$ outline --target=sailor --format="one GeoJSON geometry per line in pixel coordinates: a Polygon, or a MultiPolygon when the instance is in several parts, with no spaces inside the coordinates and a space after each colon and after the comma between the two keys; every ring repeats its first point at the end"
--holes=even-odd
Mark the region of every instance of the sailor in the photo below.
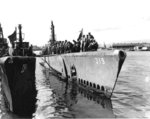
{"type": "Polygon", "coordinates": [[[77,41],[77,45],[76,43],[77,47],[77,52],[80,52],[81,47],[80,49],[81,45],[81,41],[77,41]]]}
{"type": "Polygon", "coordinates": [[[85,39],[85,51],[88,51],[89,50],[88,47],[90,43],[90,40],[88,34],[85,39]]]}
{"type": "Polygon", "coordinates": [[[98,44],[94,39],[93,45],[95,50],[99,49],[98,48],[98,44]]]}
{"type": "Polygon", "coordinates": [[[77,44],[76,46],[77,43],[74,39],[73,42],[73,52],[77,52],[77,44]]]}
{"type": "Polygon", "coordinates": [[[98,43],[93,39],[92,39],[88,47],[88,50],[92,51],[96,51],[98,48],[98,43]]]}
{"type": "Polygon", "coordinates": [[[71,48],[71,52],[73,52],[74,48],[73,50],[73,44],[74,43],[70,42],[71,47],[69,48],[71,48]]]}
{"type": "Polygon", "coordinates": [[[59,54],[59,42],[56,42],[56,54],[59,54]]]}
{"type": "Polygon", "coordinates": [[[82,38],[80,47],[80,51],[83,51],[81,52],[85,51],[85,35],[83,35],[82,38]]]}
{"type": "Polygon", "coordinates": [[[94,39],[94,37],[89,31],[88,36],[89,39],[94,39]]]}
{"type": "Polygon", "coordinates": [[[59,54],[61,54],[61,41],[59,41],[59,54]]]}
{"type": "Polygon", "coordinates": [[[57,44],[55,41],[53,48],[54,48],[53,51],[54,49],[54,54],[56,54],[56,50],[57,44]]]}
{"type": "Polygon", "coordinates": [[[64,47],[63,43],[65,42],[61,41],[60,46],[60,50],[62,55],[64,52],[64,47]]]}
{"type": "MultiPolygon", "coordinates": [[[[33,54],[33,47],[32,45],[29,47],[28,54],[30,56],[34,55],[33,54]]],[[[47,49],[48,51],[48,46],[47,49]]]]}
{"type": "Polygon", "coordinates": [[[69,40],[67,44],[67,52],[70,53],[72,52],[72,44],[69,40]]]}
{"type": "Polygon", "coordinates": [[[58,41],[57,44],[57,54],[60,54],[60,41],[58,41]]]}
{"type": "Polygon", "coordinates": [[[69,41],[65,40],[64,45],[64,53],[67,53],[67,42],[69,41]]]}
{"type": "Polygon", "coordinates": [[[52,43],[51,43],[49,48],[51,53],[54,54],[70,53],[73,52],[81,52],[86,51],[97,50],[98,46],[98,44],[95,40],[93,34],[92,36],[90,32],[85,36],[86,35],[82,35],[79,39],[78,37],[77,41],[73,40],[73,43],[70,42],[66,40],[64,41],[56,41],[52,43]]]}
{"type": "Polygon", "coordinates": [[[54,53],[54,44],[52,44],[51,49],[53,55],[54,53]]]}

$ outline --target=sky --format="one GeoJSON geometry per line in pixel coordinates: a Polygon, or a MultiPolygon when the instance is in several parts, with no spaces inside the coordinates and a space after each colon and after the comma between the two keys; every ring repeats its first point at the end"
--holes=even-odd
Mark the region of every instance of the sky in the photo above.
{"type": "Polygon", "coordinates": [[[67,40],[71,41],[77,38],[82,28],[85,35],[89,32],[95,37],[96,41],[100,44],[106,43],[107,44],[122,42],[146,41],[150,42],[150,0],[0,0],[0,22],[3,28],[4,37],[8,38],[8,35],[12,34],[16,27],[18,27],[18,24],[22,24],[22,31],[25,35],[24,37],[24,41],[28,41],[34,45],[42,46],[48,43],[51,33],[50,29],[52,19],[55,26],[55,32],[57,40],[67,40]]]}

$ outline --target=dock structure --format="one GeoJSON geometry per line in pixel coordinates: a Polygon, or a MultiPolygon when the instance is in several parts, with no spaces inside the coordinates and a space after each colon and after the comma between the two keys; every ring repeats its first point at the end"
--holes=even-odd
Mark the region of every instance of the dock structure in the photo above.
{"type": "Polygon", "coordinates": [[[114,43],[112,46],[112,48],[118,49],[129,50],[143,50],[141,49],[145,50],[144,49],[150,50],[150,43],[114,43]]]}

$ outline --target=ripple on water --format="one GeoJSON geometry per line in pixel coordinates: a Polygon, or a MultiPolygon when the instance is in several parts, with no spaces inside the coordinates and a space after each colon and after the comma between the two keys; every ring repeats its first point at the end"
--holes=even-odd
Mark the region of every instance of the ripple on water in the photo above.
{"type": "Polygon", "coordinates": [[[84,118],[95,118],[93,117],[101,118],[99,117],[106,118],[110,118],[115,117],[112,110],[112,104],[110,99],[106,99],[99,96],[91,93],[80,87],[78,87],[76,83],[72,83],[72,82],[67,83],[63,81],[59,78],[52,75],[51,75],[50,71],[48,74],[46,71],[42,71],[43,78],[41,77],[35,80],[37,80],[36,86],[38,91],[37,98],[37,108],[35,114],[34,112],[34,117],[37,118],[84,118]]]}
{"type": "MultiPolygon", "coordinates": [[[[150,118],[150,61],[150,53],[146,52],[128,52],[126,61],[125,62],[120,73],[113,95],[112,100],[102,98],[97,95],[94,95],[82,88],[81,89],[77,86],[71,85],[67,88],[66,83],[61,81],[57,78],[51,75],[40,66],[39,62],[41,62],[40,58],[37,59],[36,70],[36,87],[38,92],[37,97],[37,101],[36,105],[37,105],[36,111],[33,115],[33,118],[39,119],[60,118],[92,118],[94,117],[111,118],[116,116],[116,118],[150,118]]],[[[0,116],[7,111],[4,105],[3,97],[0,91],[0,116]]],[[[10,117],[12,118],[11,114],[7,114],[6,117],[10,117]]]]}
{"type": "Polygon", "coordinates": [[[120,73],[112,99],[113,106],[114,110],[114,112],[118,118],[141,118],[148,117],[149,113],[150,105],[150,100],[149,102],[150,96],[150,78],[149,80],[150,74],[150,53],[146,52],[134,52],[136,53],[130,52],[132,53],[129,52],[126,60],[124,64],[120,73]]]}

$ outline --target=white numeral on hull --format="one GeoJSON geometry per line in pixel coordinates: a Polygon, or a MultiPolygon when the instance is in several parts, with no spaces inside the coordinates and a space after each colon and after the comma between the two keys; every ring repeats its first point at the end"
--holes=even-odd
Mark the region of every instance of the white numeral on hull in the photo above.
{"type": "Polygon", "coordinates": [[[104,58],[95,58],[96,64],[105,64],[105,62],[104,58]]]}

